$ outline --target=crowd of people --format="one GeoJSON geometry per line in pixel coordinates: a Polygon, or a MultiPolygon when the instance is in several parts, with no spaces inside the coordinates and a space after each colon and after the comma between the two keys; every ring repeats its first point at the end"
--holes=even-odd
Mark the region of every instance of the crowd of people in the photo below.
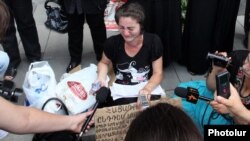
{"type": "MultiPolygon", "coordinates": [[[[77,115],[70,116],[66,116],[53,114],[46,112],[44,112],[38,109],[29,107],[21,106],[12,103],[6,100],[0,96],[0,111],[1,115],[0,126],[0,133],[3,130],[14,133],[20,134],[35,133],[48,132],[66,130],[70,130],[74,132],[80,132],[83,124],[88,116],[93,112],[91,111],[77,115]]],[[[8,20],[10,15],[8,8],[4,2],[0,0],[0,26],[1,24],[0,31],[0,39],[2,40],[9,24],[8,20]]],[[[9,62],[9,58],[7,53],[0,51],[0,76],[3,76],[8,68],[9,62]]],[[[93,123],[92,121],[88,127],[89,128],[93,123]]]]}
{"type": "Polygon", "coordinates": [[[200,100],[195,104],[191,103],[184,98],[182,102],[183,104],[183,108],[192,118],[196,124],[199,128],[201,132],[203,132],[205,124],[234,125],[232,124],[249,124],[249,119],[248,114],[250,108],[250,90],[249,86],[250,78],[250,52],[247,50],[235,50],[228,54],[225,52],[218,52],[215,54],[230,58],[228,62],[227,66],[224,67],[216,65],[212,62],[211,68],[208,74],[206,81],[196,81],[184,82],[179,85],[181,87],[191,87],[197,89],[200,95],[206,97],[214,99],[208,103],[208,102],[200,100]],[[230,83],[231,96],[227,99],[217,95],[216,87],[216,75],[223,71],[228,71],[230,75],[229,83],[230,83]],[[248,112],[240,113],[242,111],[248,111],[248,112]],[[240,111],[236,111],[236,109],[240,111]]]}
{"type": "MultiPolygon", "coordinates": [[[[159,104],[142,111],[132,122],[124,140],[150,140],[161,141],[167,138],[170,140],[184,140],[188,141],[195,140],[202,140],[202,133],[205,124],[221,124],[225,125],[242,124],[250,124],[250,52],[247,50],[240,50],[232,51],[232,47],[234,31],[236,16],[239,6],[239,0],[231,1],[225,1],[225,5],[216,1],[210,2],[206,2],[211,13],[204,13],[209,15],[204,16],[208,22],[216,23],[213,27],[205,28],[211,31],[202,37],[198,37],[204,39],[204,43],[211,39],[203,38],[210,35],[215,35],[216,40],[206,45],[210,45],[214,48],[206,48],[199,56],[189,53],[198,48],[192,45],[196,34],[189,31],[197,28],[193,23],[195,19],[201,17],[197,12],[197,7],[202,8],[201,1],[193,0],[189,2],[186,24],[186,28],[184,31],[184,42],[188,47],[183,50],[188,50],[184,56],[188,59],[183,62],[192,74],[202,74],[208,70],[207,81],[193,81],[180,83],[179,87],[192,87],[197,89],[199,94],[214,99],[208,103],[204,101],[200,101],[196,104],[191,103],[182,98],[184,112],[178,108],[168,104],[159,104]],[[217,95],[215,76],[219,73],[226,70],[230,73],[230,90],[231,94],[228,99],[217,95]],[[217,66],[213,61],[210,65],[203,60],[208,51],[214,51],[216,55],[223,56],[230,59],[226,67],[217,66]],[[222,17],[225,13],[213,9],[209,8],[222,7],[226,11],[230,11],[230,16],[225,20],[228,24],[221,29],[221,20],[213,17],[222,17]],[[231,29],[224,39],[219,30],[224,30],[231,29]],[[197,64],[202,64],[202,67],[197,67],[197,64]],[[216,29],[212,34],[211,28],[216,29]],[[215,48],[220,45],[223,48],[215,48]]],[[[110,87],[110,93],[104,106],[111,106],[127,104],[136,102],[139,103],[138,96],[145,95],[148,101],[160,99],[165,93],[161,85],[163,79],[164,59],[164,48],[167,44],[162,44],[162,37],[157,33],[152,33],[145,27],[148,15],[146,7],[140,1],[133,0],[129,1],[116,10],[115,19],[118,26],[118,30],[120,34],[107,38],[104,20],[104,11],[107,4],[106,0],[91,1],[87,0],[63,0],[63,4],[69,21],[68,36],[68,46],[70,57],[70,62],[65,72],[69,72],[80,64],[81,64],[83,47],[83,25],[86,21],[90,27],[96,59],[98,62],[98,77],[96,81],[107,88],[106,80],[111,65],[115,76],[115,80],[110,87]]],[[[17,43],[15,23],[25,51],[25,54],[29,62],[40,61],[42,58],[40,45],[36,27],[32,12],[32,0],[21,0],[17,2],[13,0],[0,0],[0,38],[4,51],[0,51],[0,79],[13,80],[17,73],[17,69],[21,61],[17,43]]],[[[81,127],[86,119],[92,112],[91,111],[77,115],[65,116],[47,113],[34,108],[15,105],[0,97],[0,112],[2,116],[0,122],[0,129],[19,134],[30,133],[49,132],[63,130],[70,130],[76,132],[80,132],[81,127]]],[[[203,27],[208,27],[207,22],[203,27]]],[[[89,127],[94,123],[92,121],[89,127]]]]}

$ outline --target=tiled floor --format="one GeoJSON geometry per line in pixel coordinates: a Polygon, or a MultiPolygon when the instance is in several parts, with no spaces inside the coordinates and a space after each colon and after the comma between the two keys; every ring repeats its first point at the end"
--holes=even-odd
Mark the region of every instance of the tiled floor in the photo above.
{"type": "MultiPolygon", "coordinates": [[[[53,69],[55,73],[58,82],[60,78],[65,71],[65,69],[68,64],[70,59],[67,47],[67,34],[59,34],[51,31],[45,28],[44,24],[45,18],[46,20],[45,10],[43,6],[45,0],[33,0],[34,4],[34,15],[36,22],[39,35],[39,38],[43,54],[43,60],[47,60],[53,69]]],[[[193,76],[188,73],[185,67],[181,66],[176,63],[172,63],[169,67],[164,70],[164,79],[162,83],[163,88],[167,91],[167,94],[171,94],[174,89],[180,82],[193,80],[204,79],[204,76],[193,76]]],[[[95,60],[93,51],[92,46],[92,41],[89,30],[87,25],[85,25],[84,36],[84,54],[82,60],[82,67],[86,67],[91,63],[97,63],[95,60]]],[[[237,49],[243,49],[242,40],[244,36],[243,24],[244,20],[244,14],[245,0],[242,0],[237,20],[235,37],[234,48],[237,49]]],[[[21,42],[20,45],[20,49],[22,56],[23,60],[21,64],[18,69],[18,74],[14,80],[17,87],[21,87],[24,80],[25,74],[28,69],[29,64],[24,55],[24,53],[21,42]]],[[[32,135],[30,134],[24,135],[20,135],[10,134],[5,138],[1,141],[31,141],[32,135]]],[[[23,98],[19,98],[19,103],[22,103],[23,98]]],[[[115,33],[109,32],[108,36],[115,33]]]]}

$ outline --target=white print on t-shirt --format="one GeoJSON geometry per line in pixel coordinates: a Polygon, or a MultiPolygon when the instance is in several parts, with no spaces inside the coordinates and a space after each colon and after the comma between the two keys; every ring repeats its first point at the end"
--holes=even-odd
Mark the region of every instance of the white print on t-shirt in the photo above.
{"type": "Polygon", "coordinates": [[[141,68],[137,70],[134,66],[136,65],[136,61],[133,61],[129,63],[117,64],[117,66],[116,66],[118,71],[116,77],[119,82],[123,84],[139,84],[140,82],[144,82],[148,80],[148,74],[150,70],[148,65],[143,68],[141,68]]]}

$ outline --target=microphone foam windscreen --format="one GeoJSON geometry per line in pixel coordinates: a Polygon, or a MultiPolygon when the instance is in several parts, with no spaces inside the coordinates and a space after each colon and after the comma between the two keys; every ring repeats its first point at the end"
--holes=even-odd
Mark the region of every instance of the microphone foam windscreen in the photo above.
{"type": "Polygon", "coordinates": [[[187,89],[186,88],[178,87],[176,89],[175,87],[174,93],[178,96],[184,98],[186,98],[187,94],[187,89]]]}
{"type": "Polygon", "coordinates": [[[107,98],[110,91],[109,88],[105,87],[101,87],[96,93],[96,100],[101,103],[105,103],[107,98]]]}

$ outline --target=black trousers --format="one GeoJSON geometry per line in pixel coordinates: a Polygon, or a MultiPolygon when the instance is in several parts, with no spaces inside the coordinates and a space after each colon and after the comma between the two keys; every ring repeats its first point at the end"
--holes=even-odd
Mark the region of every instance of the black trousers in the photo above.
{"type": "Polygon", "coordinates": [[[4,49],[8,54],[10,58],[10,64],[14,64],[15,66],[15,63],[21,60],[18,45],[16,34],[16,29],[15,24],[16,22],[17,27],[24,49],[26,57],[31,60],[36,60],[41,59],[41,48],[39,42],[38,35],[35,22],[33,17],[33,13],[32,0],[5,0],[5,2],[9,8],[10,12],[10,19],[9,28],[8,28],[4,39],[3,40],[2,44],[4,49]]]}
{"type": "Polygon", "coordinates": [[[206,73],[209,67],[209,62],[206,57],[208,52],[222,51],[227,52],[231,52],[233,48],[235,29],[236,20],[240,2],[240,0],[189,0],[187,10],[185,23],[184,27],[182,47],[182,59],[183,63],[187,66],[188,71],[192,72],[196,74],[202,74],[206,73]]]}
{"type": "Polygon", "coordinates": [[[162,42],[163,46],[163,63],[164,67],[166,67],[173,61],[179,61],[181,58],[181,40],[182,36],[181,25],[181,18],[180,20],[181,12],[180,1],[178,0],[128,0],[128,2],[137,2],[141,4],[145,10],[146,19],[145,20],[144,26],[144,30],[148,32],[157,34],[160,38],[162,42]]]}
{"type": "Polygon", "coordinates": [[[68,47],[71,59],[71,61],[80,62],[81,62],[82,53],[83,49],[83,26],[86,18],[87,23],[89,26],[91,33],[91,34],[93,41],[94,49],[96,56],[97,61],[101,60],[103,49],[103,44],[105,41],[107,37],[106,36],[106,28],[104,22],[104,15],[103,13],[95,14],[80,14],[74,13],[76,14],[69,14],[68,16],[69,20],[68,39],[68,47]]]}
{"type": "Polygon", "coordinates": [[[246,0],[245,14],[244,21],[244,27],[245,35],[246,39],[247,39],[250,26],[250,20],[249,22],[250,18],[250,1],[248,0],[246,0]]]}

